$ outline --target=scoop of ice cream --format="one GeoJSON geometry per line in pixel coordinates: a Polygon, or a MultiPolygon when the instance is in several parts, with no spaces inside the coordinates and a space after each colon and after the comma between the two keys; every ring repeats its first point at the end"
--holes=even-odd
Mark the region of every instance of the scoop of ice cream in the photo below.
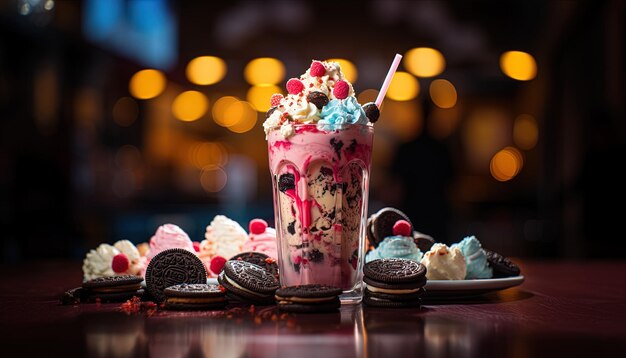
{"type": "Polygon", "coordinates": [[[112,259],[121,252],[113,246],[106,244],[101,244],[95,249],[90,250],[83,261],[82,269],[83,269],[84,280],[89,280],[101,277],[115,276],[116,274],[112,268],[112,259]]]}
{"type": "Polygon", "coordinates": [[[222,215],[217,215],[206,229],[205,238],[200,244],[200,249],[199,256],[206,266],[210,267],[211,259],[218,256],[228,259],[241,252],[244,244],[247,240],[248,236],[245,230],[236,222],[222,215]]]}
{"type": "Polygon", "coordinates": [[[127,240],[118,240],[113,246],[119,251],[125,255],[129,261],[129,265],[127,270],[122,272],[117,272],[117,274],[141,275],[145,269],[146,263],[146,258],[141,256],[139,251],[131,241],[127,240]]]}
{"type": "Polygon", "coordinates": [[[412,260],[418,262],[422,259],[423,255],[421,251],[417,247],[411,237],[401,236],[391,236],[384,239],[377,248],[369,252],[366,256],[366,263],[377,259],[388,258],[399,258],[412,260]]]}
{"type": "Polygon", "coordinates": [[[466,273],[466,266],[465,259],[459,247],[449,248],[444,244],[439,243],[432,246],[431,250],[426,253],[421,261],[421,262],[427,269],[427,279],[432,280],[464,280],[466,273]]]}
{"type": "Polygon", "coordinates": [[[459,248],[465,258],[466,266],[466,274],[465,279],[485,279],[493,277],[493,271],[488,263],[486,254],[479,241],[475,236],[470,236],[464,238],[461,242],[452,245],[451,248],[459,248]]]}
{"type": "Polygon", "coordinates": [[[188,235],[179,227],[173,224],[166,224],[159,227],[154,235],[150,240],[150,250],[147,255],[148,262],[159,253],[166,249],[179,248],[187,250],[193,253],[195,253],[192,242],[188,235]]]}
{"type": "Polygon", "coordinates": [[[321,118],[317,124],[324,130],[332,130],[343,124],[367,124],[368,120],[363,109],[358,103],[355,97],[349,97],[344,100],[333,99],[322,109],[321,118]]]}
{"type": "Polygon", "coordinates": [[[251,251],[263,253],[272,258],[277,259],[276,230],[267,226],[265,221],[259,219],[255,219],[250,222],[249,229],[250,232],[247,240],[243,246],[242,251],[246,252],[251,251]]]}
{"type": "Polygon", "coordinates": [[[150,250],[150,246],[149,243],[145,242],[142,242],[136,246],[141,256],[144,257],[148,254],[150,250]]]}

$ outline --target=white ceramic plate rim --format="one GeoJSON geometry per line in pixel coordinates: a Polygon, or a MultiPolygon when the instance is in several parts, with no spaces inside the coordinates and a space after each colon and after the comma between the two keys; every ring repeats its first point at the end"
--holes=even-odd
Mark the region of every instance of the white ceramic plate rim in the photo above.
{"type": "Polygon", "coordinates": [[[523,275],[511,277],[487,279],[457,280],[428,280],[425,287],[428,291],[445,291],[488,290],[495,290],[504,289],[519,285],[523,283],[525,279],[523,275]]]}

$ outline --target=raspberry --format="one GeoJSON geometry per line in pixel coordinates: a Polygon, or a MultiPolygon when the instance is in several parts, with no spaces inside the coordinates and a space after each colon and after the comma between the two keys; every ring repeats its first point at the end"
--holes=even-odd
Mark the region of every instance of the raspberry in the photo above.
{"type": "Polygon", "coordinates": [[[393,229],[393,235],[400,236],[411,236],[412,233],[411,226],[407,221],[403,220],[399,220],[394,224],[393,229]]]}
{"type": "Polygon", "coordinates": [[[250,221],[249,226],[249,232],[253,234],[260,234],[264,233],[268,225],[267,222],[261,219],[254,219],[250,221]]]}
{"type": "Polygon", "coordinates": [[[220,256],[215,256],[210,262],[210,269],[213,273],[218,274],[221,272],[227,260],[224,257],[220,256]]]}
{"type": "Polygon", "coordinates": [[[310,68],[310,75],[312,76],[319,77],[323,76],[326,72],[326,70],[324,66],[321,62],[317,61],[313,61],[310,68]]]}
{"type": "Polygon", "coordinates": [[[130,266],[130,262],[128,258],[124,253],[121,253],[114,256],[112,262],[112,268],[115,273],[122,273],[128,270],[129,266],[130,266]]]}
{"type": "Polygon", "coordinates": [[[270,99],[270,103],[271,107],[274,107],[279,106],[281,100],[284,98],[282,94],[280,94],[276,93],[278,94],[273,94],[270,99]]]}
{"type": "Polygon", "coordinates": [[[342,100],[348,97],[350,87],[347,81],[342,80],[338,80],[335,84],[333,91],[333,95],[338,99],[342,100]]]}
{"type": "Polygon", "coordinates": [[[303,91],[304,87],[304,85],[299,79],[295,78],[291,78],[287,83],[286,85],[287,89],[290,94],[298,94],[303,91]]]}
{"type": "Polygon", "coordinates": [[[193,244],[194,251],[196,252],[200,252],[200,243],[195,241],[191,244],[193,244]]]}

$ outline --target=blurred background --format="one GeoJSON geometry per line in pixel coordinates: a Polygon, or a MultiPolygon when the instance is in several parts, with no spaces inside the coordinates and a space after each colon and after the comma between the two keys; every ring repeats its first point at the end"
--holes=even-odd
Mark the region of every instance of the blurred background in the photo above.
{"type": "Polygon", "coordinates": [[[298,1],[38,0],[1,0],[0,5],[0,217],[2,242],[0,259],[6,263],[45,258],[82,258],[88,249],[124,238],[137,243],[148,241],[159,225],[172,221],[199,242],[214,214],[225,214],[247,227],[248,220],[258,217],[274,221],[266,144],[262,126],[272,93],[285,92],[284,82],[305,72],[313,58],[339,60],[361,103],[373,101],[395,53],[404,55],[377,121],[370,194],[370,214],[387,205],[406,211],[417,229],[449,244],[473,233],[489,248],[517,257],[623,257],[626,239],[621,230],[625,190],[619,167],[626,162],[625,82],[626,1],[362,1],[357,4],[333,1],[298,1]]]}

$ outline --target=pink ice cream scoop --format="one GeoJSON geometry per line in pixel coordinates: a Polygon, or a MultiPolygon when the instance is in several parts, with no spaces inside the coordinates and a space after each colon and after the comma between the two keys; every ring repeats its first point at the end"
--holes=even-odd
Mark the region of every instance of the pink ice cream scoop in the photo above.
{"type": "Polygon", "coordinates": [[[173,224],[166,224],[159,227],[154,235],[150,240],[150,250],[146,256],[148,261],[149,261],[159,253],[166,249],[179,248],[187,250],[193,253],[196,253],[192,242],[188,235],[179,227],[173,224]]]}
{"type": "Polygon", "coordinates": [[[275,259],[277,258],[277,254],[276,233],[275,229],[268,227],[268,223],[261,219],[252,219],[249,224],[249,234],[248,241],[245,242],[243,246],[243,251],[247,252],[251,251],[263,253],[275,259]]]}

